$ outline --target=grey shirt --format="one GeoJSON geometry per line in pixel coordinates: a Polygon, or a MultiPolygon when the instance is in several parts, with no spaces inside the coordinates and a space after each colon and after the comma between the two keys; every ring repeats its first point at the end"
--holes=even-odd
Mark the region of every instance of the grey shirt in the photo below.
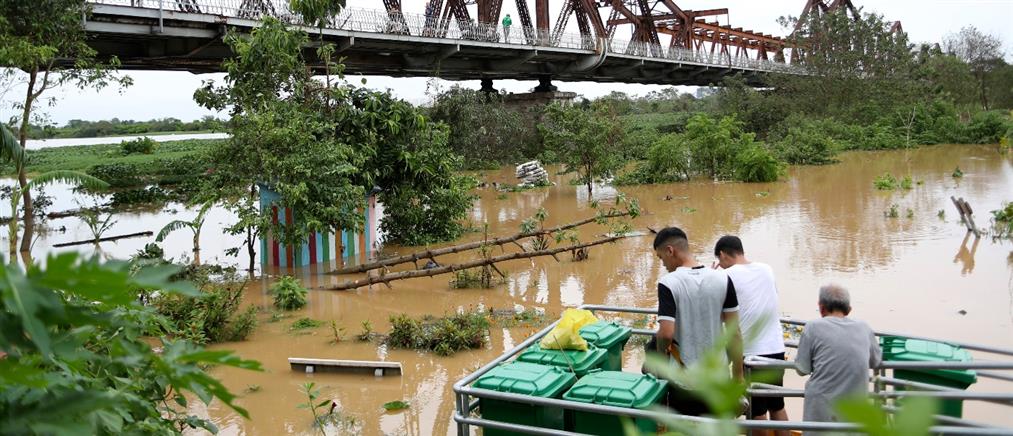
{"type": "Polygon", "coordinates": [[[706,268],[702,266],[694,268],[681,267],[660,277],[658,285],[659,306],[657,320],[662,321],[671,321],[675,323],[675,337],[682,360],[687,366],[697,361],[718,341],[723,331],[722,313],[738,311],[738,303],[734,286],[726,274],[722,271],[706,268]]]}
{"type": "Polygon", "coordinates": [[[862,321],[846,318],[830,316],[808,322],[801,337],[795,362],[797,371],[801,375],[811,374],[805,386],[804,414],[803,419],[807,421],[838,421],[834,407],[834,401],[854,394],[867,394],[869,383],[869,369],[879,366],[882,360],[882,353],[875,335],[868,325],[862,321]]]}

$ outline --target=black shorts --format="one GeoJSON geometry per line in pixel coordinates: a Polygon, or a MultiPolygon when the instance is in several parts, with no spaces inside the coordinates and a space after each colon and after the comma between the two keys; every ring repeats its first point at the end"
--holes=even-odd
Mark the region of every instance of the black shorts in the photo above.
{"type": "MultiPolygon", "coordinates": [[[[751,399],[751,417],[760,416],[772,412],[784,409],[785,406],[783,397],[765,397],[753,396],[751,399]]],[[[784,369],[766,369],[764,370],[752,370],[752,377],[753,381],[779,386],[783,386],[784,369]]],[[[760,355],[762,357],[781,360],[785,360],[785,352],[772,354],[760,355]]]]}

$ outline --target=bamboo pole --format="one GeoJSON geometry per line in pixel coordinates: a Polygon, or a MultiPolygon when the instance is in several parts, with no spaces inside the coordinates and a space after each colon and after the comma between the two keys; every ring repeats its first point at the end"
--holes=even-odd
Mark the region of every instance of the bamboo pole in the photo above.
{"type": "MultiPolygon", "coordinates": [[[[516,235],[472,242],[454,246],[417,252],[407,255],[380,260],[375,262],[351,266],[329,272],[329,274],[346,274],[359,273],[405,263],[413,263],[425,259],[431,259],[435,261],[434,257],[449,254],[475,249],[485,245],[502,245],[510,243],[526,238],[549,234],[585,225],[600,219],[607,219],[628,216],[630,212],[613,212],[548,229],[516,234],[516,235]]],[[[523,246],[516,244],[523,250],[523,246]]]]}
{"type": "Polygon", "coordinates": [[[409,270],[386,275],[373,276],[324,288],[331,290],[342,290],[353,289],[378,283],[382,283],[388,286],[391,281],[423,277],[429,277],[482,266],[489,265],[504,261],[544,256],[554,256],[559,253],[565,252],[612,242],[628,237],[627,235],[619,235],[590,242],[543,250],[520,252],[487,258],[456,264],[451,264],[429,269],[409,270]]]}

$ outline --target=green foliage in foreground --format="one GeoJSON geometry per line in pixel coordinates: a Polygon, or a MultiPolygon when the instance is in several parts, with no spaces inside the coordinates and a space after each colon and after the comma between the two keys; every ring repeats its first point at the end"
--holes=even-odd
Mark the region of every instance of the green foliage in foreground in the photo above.
{"type": "Polygon", "coordinates": [[[307,303],[307,289],[303,287],[301,281],[294,277],[285,275],[279,278],[275,283],[271,285],[270,290],[274,297],[274,306],[279,309],[286,310],[295,310],[304,307],[307,303]]]}
{"type": "Polygon", "coordinates": [[[388,344],[395,347],[428,351],[432,351],[441,356],[448,356],[463,350],[479,348],[485,345],[486,337],[490,323],[485,314],[478,312],[468,312],[439,318],[427,315],[419,319],[412,318],[405,314],[390,317],[391,330],[387,339],[388,344]]]}
{"type": "Polygon", "coordinates": [[[211,365],[222,365],[261,370],[259,362],[240,359],[228,351],[207,351],[186,341],[161,339],[159,353],[143,338],[157,330],[166,320],[137,302],[140,289],[157,289],[164,294],[196,296],[196,291],[189,284],[169,281],[177,269],[166,266],[141,268],[132,274],[130,264],[119,262],[101,264],[95,259],[82,259],[75,252],[49,256],[45,268],[33,264],[25,273],[15,265],[0,266],[0,301],[5,309],[0,312],[0,350],[7,356],[0,360],[0,423],[1,434],[174,434],[187,428],[216,429],[212,423],[187,413],[188,398],[198,398],[206,404],[216,398],[243,416],[248,418],[248,412],[234,404],[235,396],[202,368],[211,365]]]}

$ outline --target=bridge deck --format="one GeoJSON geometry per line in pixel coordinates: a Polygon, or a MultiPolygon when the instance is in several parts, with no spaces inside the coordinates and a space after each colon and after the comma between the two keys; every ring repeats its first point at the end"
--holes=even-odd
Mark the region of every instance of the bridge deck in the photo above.
{"type": "MultiPolygon", "coordinates": [[[[696,52],[657,46],[637,45],[615,40],[590,40],[579,35],[565,35],[557,40],[526,40],[522,29],[513,29],[506,41],[498,27],[476,24],[463,28],[452,26],[443,37],[432,36],[435,32],[425,26],[424,17],[404,14],[404,20],[393,20],[383,11],[346,9],[334,19],[332,25],[321,30],[305,27],[306,32],[322,32],[323,39],[336,45],[348,73],[402,77],[439,77],[450,80],[497,79],[516,79],[527,80],[548,77],[559,80],[680,85],[705,85],[718,82],[723,76],[740,73],[748,82],[755,83],[765,74],[772,72],[794,73],[797,69],[786,64],[767,61],[703,56],[696,52]]],[[[124,0],[93,0],[93,12],[85,24],[90,37],[89,44],[103,56],[118,56],[124,69],[175,70],[198,72],[220,72],[222,61],[233,54],[222,39],[227,31],[248,32],[260,24],[256,17],[240,18],[241,12],[197,13],[113,4],[124,0]]],[[[305,54],[311,63],[317,63],[314,48],[308,47],[305,54]]],[[[292,22],[294,17],[281,15],[281,19],[292,22]]]]}

